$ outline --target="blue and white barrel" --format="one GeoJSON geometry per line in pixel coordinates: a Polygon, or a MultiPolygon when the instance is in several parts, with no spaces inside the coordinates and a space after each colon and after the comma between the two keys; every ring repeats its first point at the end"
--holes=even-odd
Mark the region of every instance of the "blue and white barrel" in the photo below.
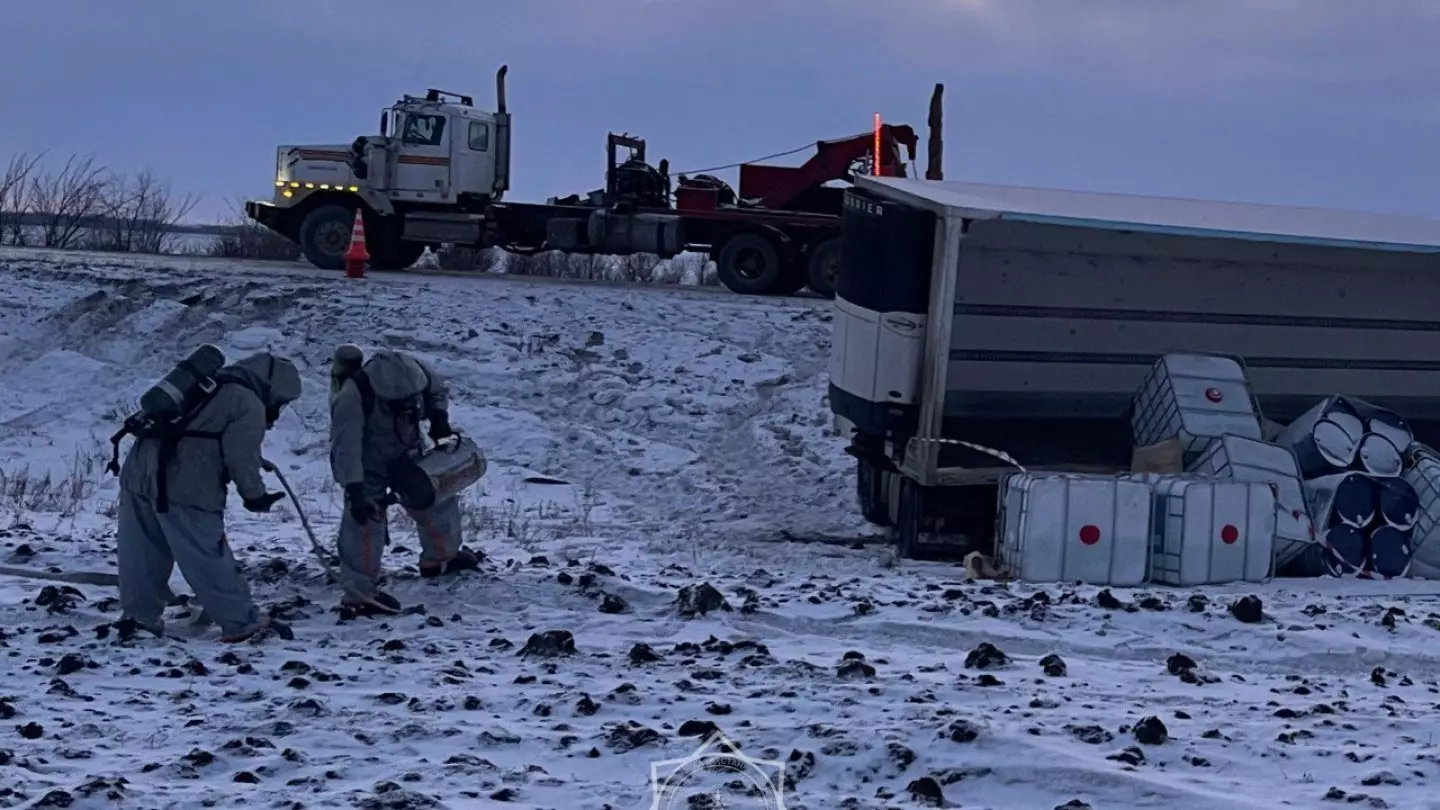
{"type": "Polygon", "coordinates": [[[1368,409],[1364,416],[1364,425],[1366,433],[1383,436],[1391,442],[1394,446],[1403,450],[1410,446],[1414,441],[1414,434],[1412,429],[1404,419],[1394,412],[1365,403],[1368,409]]]}
{"type": "Polygon", "coordinates": [[[1399,477],[1403,471],[1404,462],[1402,451],[1385,435],[1378,433],[1367,433],[1360,441],[1356,454],[1354,465],[1357,470],[1379,478],[1399,477]]]}
{"type": "Polygon", "coordinates": [[[1333,396],[1317,404],[1285,428],[1276,439],[1276,443],[1291,450],[1296,457],[1302,475],[1306,478],[1317,478],[1349,469],[1355,462],[1360,442],[1364,435],[1364,423],[1352,405],[1342,397],[1333,396]]]}
{"type": "Polygon", "coordinates": [[[1359,575],[1364,569],[1369,561],[1367,551],[1367,538],[1362,530],[1352,526],[1338,525],[1325,530],[1321,536],[1324,550],[1324,562],[1327,573],[1339,577],[1351,577],[1359,575]]]}
{"type": "Polygon", "coordinates": [[[1377,505],[1380,519],[1385,525],[1408,532],[1415,527],[1420,515],[1421,504],[1419,495],[1411,484],[1402,478],[1386,478],[1375,481],[1379,496],[1377,505]]]}
{"type": "Polygon", "coordinates": [[[1321,536],[1329,528],[1337,526],[1347,526],[1358,529],[1364,528],[1376,519],[1379,496],[1377,484],[1363,473],[1345,472],[1305,481],[1304,485],[1310,513],[1316,529],[1317,536],[1321,536]]]}
{"type": "Polygon", "coordinates": [[[1388,579],[1406,576],[1410,567],[1412,553],[1410,532],[1391,526],[1383,525],[1372,530],[1369,537],[1368,566],[1373,575],[1388,579]]]}

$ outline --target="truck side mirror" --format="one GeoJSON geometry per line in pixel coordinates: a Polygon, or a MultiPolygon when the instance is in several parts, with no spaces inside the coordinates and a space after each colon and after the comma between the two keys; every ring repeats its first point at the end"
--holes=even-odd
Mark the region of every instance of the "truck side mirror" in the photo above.
{"type": "Polygon", "coordinates": [[[380,119],[379,134],[383,137],[388,135],[389,110],[383,111],[380,119]]]}

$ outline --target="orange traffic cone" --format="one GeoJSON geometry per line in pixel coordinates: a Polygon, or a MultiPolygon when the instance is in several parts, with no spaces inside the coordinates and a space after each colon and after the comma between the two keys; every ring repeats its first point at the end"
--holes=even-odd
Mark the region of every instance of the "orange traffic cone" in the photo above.
{"type": "Polygon", "coordinates": [[[352,229],[352,239],[349,247],[343,257],[345,262],[346,276],[350,278],[363,278],[365,267],[371,257],[367,249],[362,212],[357,209],[352,229]]]}

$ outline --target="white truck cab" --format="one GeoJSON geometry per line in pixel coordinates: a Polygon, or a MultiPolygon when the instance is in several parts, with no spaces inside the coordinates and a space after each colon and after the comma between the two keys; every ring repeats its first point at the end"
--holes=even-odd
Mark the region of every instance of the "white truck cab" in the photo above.
{"type": "Polygon", "coordinates": [[[381,136],[365,138],[363,157],[370,187],[387,193],[392,200],[454,204],[467,194],[498,201],[505,189],[496,187],[496,141],[497,115],[474,109],[468,97],[460,97],[460,104],[440,100],[448,93],[433,90],[425,97],[406,97],[381,114],[381,136]]]}
{"type": "Polygon", "coordinates": [[[497,111],[477,110],[471,97],[431,88],[424,96],[406,96],[381,112],[378,135],[363,135],[350,144],[286,145],[278,148],[273,199],[245,203],[249,217],[297,241],[315,266],[341,269],[356,210],[363,214],[371,263],[379,269],[400,269],[413,263],[425,247],[425,241],[406,233],[405,216],[432,213],[451,216],[473,212],[478,216],[489,204],[500,201],[509,187],[509,124],[504,85],[506,66],[497,71],[497,111]]]}

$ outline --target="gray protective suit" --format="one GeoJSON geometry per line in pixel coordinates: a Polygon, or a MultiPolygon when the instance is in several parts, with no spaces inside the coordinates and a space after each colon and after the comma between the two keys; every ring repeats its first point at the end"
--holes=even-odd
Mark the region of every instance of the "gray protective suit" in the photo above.
{"type": "Polygon", "coordinates": [[[162,613],[170,593],[168,581],[176,563],[207,614],[227,637],[242,635],[259,627],[260,614],[225,540],[224,515],[229,481],[244,500],[258,499],[268,494],[262,478],[261,447],[268,425],[267,412],[278,415],[279,408],[301,396],[300,374],[291,362],[262,351],[223,368],[215,377],[223,383],[187,426],[188,431],[219,433],[219,438],[187,437],[179,440],[165,469],[168,509],[160,511],[157,507],[161,439],[136,439],[121,468],[117,543],[121,608],[125,616],[158,633],[163,632],[162,613]]]}
{"type": "MultiPolygon", "coordinates": [[[[331,398],[331,464],[334,481],[349,490],[359,483],[364,497],[379,500],[388,492],[392,467],[409,452],[424,447],[419,421],[438,412],[448,412],[448,386],[431,366],[410,355],[388,350],[377,350],[361,369],[374,395],[371,412],[366,415],[366,398],[357,379],[348,378],[331,398]]],[[[384,513],[362,525],[353,518],[348,495],[337,541],[342,575],[356,593],[377,594],[383,551],[389,540],[388,523],[384,513]]],[[[440,565],[454,557],[461,547],[461,517],[458,498],[450,498],[424,510],[408,510],[417,525],[422,549],[421,567],[440,565]]]]}

